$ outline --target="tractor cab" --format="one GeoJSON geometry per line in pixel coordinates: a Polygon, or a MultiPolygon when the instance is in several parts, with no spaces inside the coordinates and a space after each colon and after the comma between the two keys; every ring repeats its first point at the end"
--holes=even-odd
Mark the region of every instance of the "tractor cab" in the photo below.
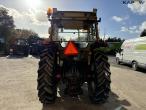
{"type": "Polygon", "coordinates": [[[97,20],[96,11],[98,10],[94,9],[93,8],[93,12],[89,12],[71,11],[59,11],[55,8],[51,9],[49,7],[48,12],[48,16],[49,20],[51,23],[51,27],[49,28],[50,40],[55,41],[61,42],[61,46],[64,47],[66,46],[68,41],[74,41],[77,45],[78,43],[78,47],[86,47],[88,43],[92,42],[99,38],[98,31],[98,23],[100,20],[101,19],[97,20]]]}

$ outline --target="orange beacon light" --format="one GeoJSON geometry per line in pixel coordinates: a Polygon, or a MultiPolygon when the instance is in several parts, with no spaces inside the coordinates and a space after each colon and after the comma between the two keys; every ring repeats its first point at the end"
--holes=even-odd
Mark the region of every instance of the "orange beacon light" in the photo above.
{"type": "Polygon", "coordinates": [[[47,14],[49,17],[52,13],[53,15],[53,8],[48,8],[47,14]]]}

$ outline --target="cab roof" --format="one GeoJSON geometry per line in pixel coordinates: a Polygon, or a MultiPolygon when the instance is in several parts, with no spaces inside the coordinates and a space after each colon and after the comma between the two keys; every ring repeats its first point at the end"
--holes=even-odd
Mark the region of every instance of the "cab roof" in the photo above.
{"type": "Polygon", "coordinates": [[[97,20],[96,11],[91,12],[77,11],[57,11],[53,13],[51,19],[50,19],[52,23],[55,23],[59,28],[63,28],[62,27],[66,29],[88,29],[88,26],[89,28],[92,24],[97,22],[97,20]]]}

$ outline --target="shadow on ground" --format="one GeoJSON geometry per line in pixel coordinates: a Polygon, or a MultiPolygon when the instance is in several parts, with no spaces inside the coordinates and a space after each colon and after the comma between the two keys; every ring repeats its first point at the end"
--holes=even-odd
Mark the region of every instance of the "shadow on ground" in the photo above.
{"type": "Polygon", "coordinates": [[[9,55],[5,57],[8,59],[18,59],[27,58],[25,56],[21,55],[9,55]]]}
{"type": "Polygon", "coordinates": [[[5,57],[8,59],[17,59],[30,58],[34,58],[39,59],[39,56],[31,55],[26,56],[20,55],[9,55],[5,57]]]}
{"type": "MultiPolygon", "coordinates": [[[[127,67],[127,68],[132,70],[132,69],[131,65],[123,63],[122,63],[118,66],[123,66],[127,67]]],[[[137,71],[142,73],[146,73],[146,69],[140,68],[139,67],[137,71]]],[[[134,71],[134,70],[133,69],[133,71],[134,71]]]]}
{"type": "Polygon", "coordinates": [[[132,106],[131,105],[126,99],[122,100],[120,100],[118,95],[115,93],[113,92],[112,91],[108,100],[105,104],[91,104],[90,100],[89,99],[87,94],[87,90],[85,86],[84,93],[84,94],[77,98],[72,98],[68,96],[64,96],[59,90],[61,97],[58,97],[55,104],[53,104],[43,105],[42,110],[128,110],[124,107],[132,106]]]}

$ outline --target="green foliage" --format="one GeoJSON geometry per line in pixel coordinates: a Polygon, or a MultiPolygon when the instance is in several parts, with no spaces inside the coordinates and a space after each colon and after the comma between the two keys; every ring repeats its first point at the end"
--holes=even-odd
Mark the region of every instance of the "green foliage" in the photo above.
{"type": "Polygon", "coordinates": [[[110,48],[106,47],[102,47],[94,49],[94,51],[101,51],[107,53],[110,51],[110,48]]]}
{"type": "Polygon", "coordinates": [[[110,42],[109,45],[109,47],[111,50],[118,49],[121,47],[122,43],[123,42],[113,42],[115,43],[110,42]]]}
{"type": "Polygon", "coordinates": [[[115,55],[117,51],[121,48],[121,46],[124,41],[124,39],[119,38],[115,37],[113,38],[109,38],[105,41],[108,43],[108,49],[106,49],[108,54],[110,54],[115,55]]]}
{"type": "Polygon", "coordinates": [[[15,40],[20,39],[29,39],[31,35],[32,36],[36,36],[39,37],[37,36],[39,35],[34,32],[30,30],[24,29],[15,29],[15,27],[13,17],[8,14],[8,10],[2,7],[0,7],[0,38],[3,38],[5,42],[5,43],[0,45],[0,51],[5,49],[5,52],[8,52],[9,46],[15,42],[15,40]]]}
{"type": "Polygon", "coordinates": [[[28,40],[27,38],[29,45],[33,45],[31,44],[38,42],[36,41],[40,40],[39,36],[34,34],[34,35],[29,36],[28,40]]]}
{"type": "Polygon", "coordinates": [[[146,36],[146,29],[144,29],[141,34],[140,37],[142,37],[146,36]]]}
{"type": "Polygon", "coordinates": [[[0,7],[0,23],[1,31],[0,29],[1,33],[4,29],[10,29],[15,27],[14,23],[13,18],[12,16],[8,15],[8,10],[2,7],[0,7]]]}
{"type": "Polygon", "coordinates": [[[115,37],[111,38],[110,37],[105,41],[108,42],[123,42],[125,40],[120,38],[115,37]]]}
{"type": "Polygon", "coordinates": [[[8,14],[8,10],[2,7],[0,7],[0,37],[4,39],[5,43],[5,51],[7,51],[9,46],[9,43],[8,42],[10,38],[12,30],[14,29],[15,25],[14,24],[13,17],[8,14]]]}

